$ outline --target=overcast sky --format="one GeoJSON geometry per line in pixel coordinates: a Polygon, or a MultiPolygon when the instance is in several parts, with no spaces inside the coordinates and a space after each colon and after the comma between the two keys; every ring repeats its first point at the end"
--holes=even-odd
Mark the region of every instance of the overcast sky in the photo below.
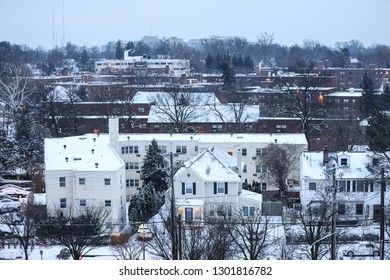
{"type": "Polygon", "coordinates": [[[25,44],[33,48],[40,46],[50,50],[55,44],[61,45],[62,40],[81,46],[100,46],[110,41],[125,40],[137,41],[147,34],[162,38],[174,36],[185,40],[205,38],[212,36],[241,36],[253,42],[263,33],[272,34],[275,42],[284,45],[301,44],[305,39],[314,40],[333,48],[336,42],[345,42],[356,39],[362,42],[366,47],[376,43],[390,45],[390,31],[389,24],[390,0],[111,0],[107,1],[95,0],[0,0],[0,41],[8,41],[13,44],[25,44]]]}

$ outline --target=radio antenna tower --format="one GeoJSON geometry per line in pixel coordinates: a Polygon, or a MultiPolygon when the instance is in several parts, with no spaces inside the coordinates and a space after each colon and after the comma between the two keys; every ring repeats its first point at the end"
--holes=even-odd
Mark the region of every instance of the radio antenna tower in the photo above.
{"type": "Polygon", "coordinates": [[[64,0],[62,2],[62,32],[61,47],[64,48],[65,46],[65,22],[64,7],[64,0]]]}
{"type": "Polygon", "coordinates": [[[52,45],[53,43],[52,47],[55,48],[57,44],[56,39],[57,39],[56,37],[55,22],[55,15],[54,8],[53,6],[52,15],[52,45]]]}

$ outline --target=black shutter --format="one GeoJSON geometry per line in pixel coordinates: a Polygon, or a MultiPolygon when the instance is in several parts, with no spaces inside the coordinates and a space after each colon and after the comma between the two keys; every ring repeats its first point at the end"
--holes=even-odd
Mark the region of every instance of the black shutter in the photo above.
{"type": "Polygon", "coordinates": [[[193,182],[193,195],[196,195],[196,184],[197,183],[193,182]]]}
{"type": "Polygon", "coordinates": [[[217,182],[214,182],[214,194],[217,194],[217,182]]]}
{"type": "Polygon", "coordinates": [[[228,182],[225,182],[225,194],[228,194],[228,182]]]}
{"type": "Polygon", "coordinates": [[[185,195],[185,184],[186,183],[182,182],[182,195],[185,195]]]}

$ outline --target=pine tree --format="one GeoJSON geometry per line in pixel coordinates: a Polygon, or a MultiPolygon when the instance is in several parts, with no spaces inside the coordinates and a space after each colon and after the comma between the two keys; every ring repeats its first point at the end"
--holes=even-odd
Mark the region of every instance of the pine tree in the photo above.
{"type": "Polygon", "coordinates": [[[370,116],[375,109],[377,109],[377,105],[375,93],[375,89],[374,84],[371,78],[365,73],[362,80],[361,85],[362,91],[363,89],[362,99],[363,107],[363,111],[362,111],[364,116],[370,116]]]}
{"type": "Polygon", "coordinates": [[[168,172],[163,168],[167,166],[166,161],[159,148],[156,140],[153,139],[144,158],[143,162],[143,166],[141,168],[141,175],[140,177],[143,181],[143,185],[148,185],[153,186],[155,192],[160,193],[165,192],[169,186],[167,181],[168,177],[168,172]]]}

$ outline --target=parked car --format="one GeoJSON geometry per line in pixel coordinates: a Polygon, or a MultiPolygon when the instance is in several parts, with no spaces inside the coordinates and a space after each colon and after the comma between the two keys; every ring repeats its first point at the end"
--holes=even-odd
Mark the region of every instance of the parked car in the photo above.
{"type": "Polygon", "coordinates": [[[15,212],[20,210],[21,204],[20,202],[12,200],[13,199],[4,199],[0,201],[0,213],[15,212]]]}
{"type": "Polygon", "coordinates": [[[345,245],[345,247],[343,251],[343,255],[349,257],[369,257],[371,256],[376,257],[380,256],[379,246],[371,242],[360,242],[349,245],[345,245]]]}
{"type": "Polygon", "coordinates": [[[18,201],[18,198],[13,197],[6,194],[4,194],[0,192],[0,201],[4,199],[9,199],[13,200],[18,201]]]}
{"type": "Polygon", "coordinates": [[[5,194],[13,197],[22,198],[27,197],[28,193],[28,192],[24,190],[19,188],[9,187],[7,188],[5,188],[0,191],[0,194],[5,194]]]}

